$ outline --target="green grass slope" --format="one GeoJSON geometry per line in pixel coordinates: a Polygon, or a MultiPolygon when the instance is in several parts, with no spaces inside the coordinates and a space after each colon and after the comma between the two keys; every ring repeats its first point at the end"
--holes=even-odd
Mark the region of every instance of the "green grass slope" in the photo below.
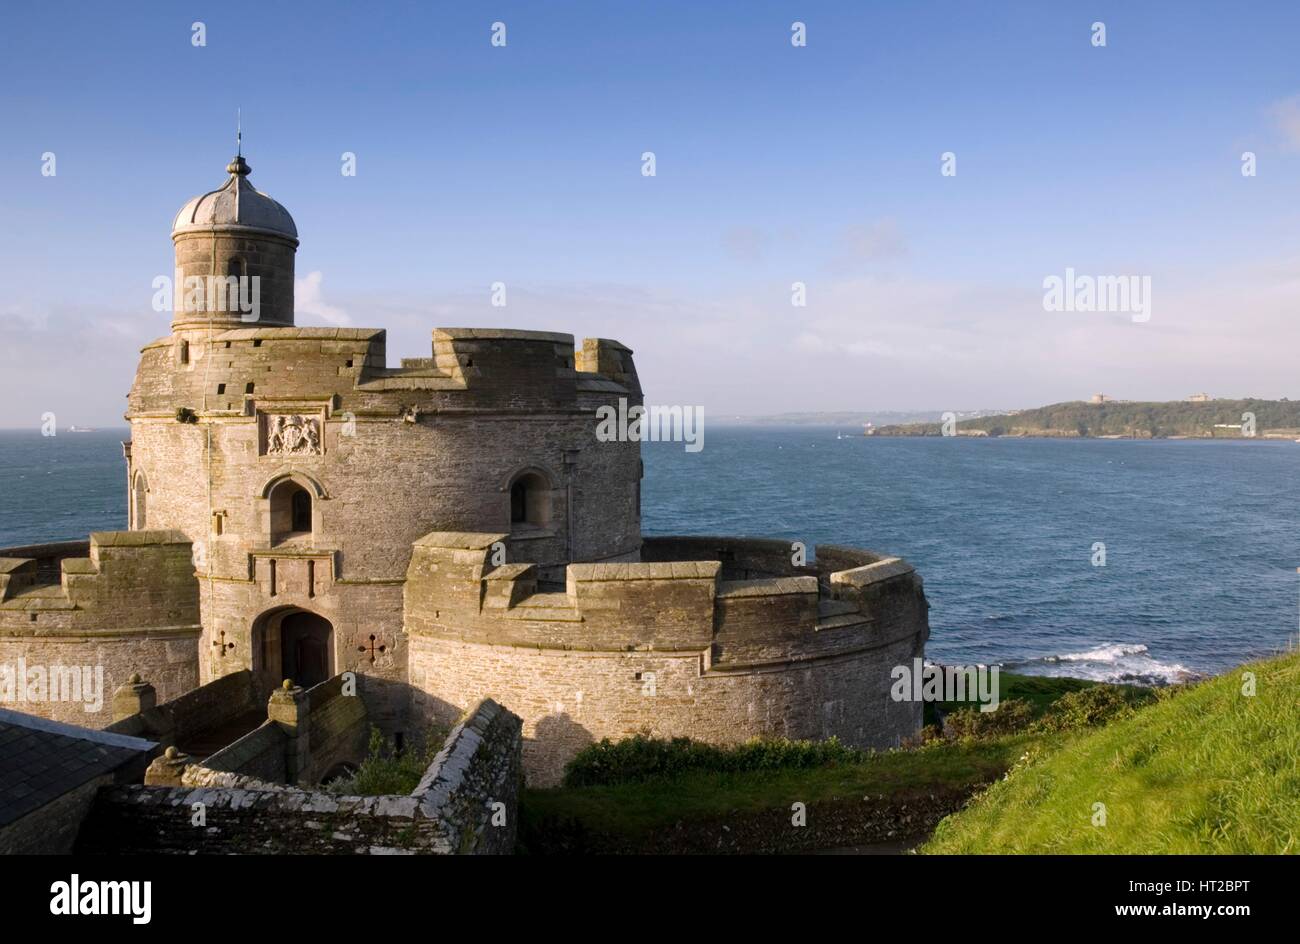
{"type": "Polygon", "coordinates": [[[1292,654],[1242,667],[1145,708],[1123,720],[1037,748],[1003,780],[975,799],[965,810],[942,821],[923,853],[1216,853],[1300,853],[1300,654],[1292,654]],[[1255,696],[1243,694],[1245,672],[1255,673],[1255,696]],[[1105,825],[1095,824],[1098,802],[1105,807],[1105,825]]]}

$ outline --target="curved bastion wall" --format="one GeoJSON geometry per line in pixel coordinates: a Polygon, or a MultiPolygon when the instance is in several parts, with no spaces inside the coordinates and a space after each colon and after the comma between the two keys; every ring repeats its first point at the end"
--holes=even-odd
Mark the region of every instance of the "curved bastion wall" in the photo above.
{"type": "Polygon", "coordinates": [[[921,730],[922,705],[890,699],[891,669],[921,655],[928,635],[928,608],[920,578],[904,560],[846,548],[819,547],[814,565],[796,568],[787,542],[724,538],[648,538],[639,562],[569,565],[563,592],[539,589],[534,563],[493,564],[492,547],[504,535],[489,533],[430,533],[416,543],[404,592],[414,722],[448,724],[462,707],[490,695],[524,718],[525,768],[533,785],[555,785],[568,759],[592,741],[644,732],[657,736],[686,736],[717,743],[734,743],[754,737],[835,738],[863,748],[887,748],[921,730]]]}
{"type": "Polygon", "coordinates": [[[178,697],[198,685],[199,608],[189,540],[177,531],[93,532],[88,541],[0,549],[0,706],[70,723],[102,728],[113,721],[111,695],[136,672],[148,672],[162,701],[178,697]]]}

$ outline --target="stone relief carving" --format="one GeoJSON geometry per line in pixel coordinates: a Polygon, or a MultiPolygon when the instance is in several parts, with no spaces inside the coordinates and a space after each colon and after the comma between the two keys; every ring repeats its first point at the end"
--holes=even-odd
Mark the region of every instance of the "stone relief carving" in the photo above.
{"type": "Polygon", "coordinates": [[[267,435],[265,455],[322,455],[320,418],[297,415],[276,415],[268,417],[267,435]]]}

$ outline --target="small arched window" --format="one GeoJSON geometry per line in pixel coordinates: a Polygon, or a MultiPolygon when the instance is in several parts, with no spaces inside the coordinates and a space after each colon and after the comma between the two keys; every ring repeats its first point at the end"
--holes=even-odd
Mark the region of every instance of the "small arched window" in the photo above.
{"type": "Polygon", "coordinates": [[[312,528],[312,504],[310,494],[304,489],[299,488],[292,493],[291,504],[292,532],[310,532],[312,528]]]}
{"type": "Polygon", "coordinates": [[[295,481],[287,479],[274,486],[269,496],[270,506],[270,540],[273,545],[295,539],[310,537],[314,531],[313,516],[313,500],[311,492],[295,481]]]}
{"type": "Polygon", "coordinates": [[[516,530],[543,527],[550,522],[550,489],[548,483],[540,474],[533,472],[526,472],[517,477],[510,486],[510,514],[511,530],[516,530]]]}
{"type": "Polygon", "coordinates": [[[146,478],[143,472],[137,472],[134,480],[133,493],[133,507],[132,530],[145,530],[147,523],[147,494],[148,490],[146,478]]]}

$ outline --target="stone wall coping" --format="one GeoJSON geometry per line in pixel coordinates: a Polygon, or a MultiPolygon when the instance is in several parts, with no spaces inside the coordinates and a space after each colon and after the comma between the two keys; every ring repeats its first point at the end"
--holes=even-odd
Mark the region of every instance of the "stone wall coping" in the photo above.
{"type": "Polygon", "coordinates": [[[484,575],[483,579],[494,581],[514,581],[536,571],[536,565],[531,563],[506,563],[499,566],[484,575]]]}
{"type": "Polygon", "coordinates": [[[89,540],[72,540],[29,545],[24,545],[0,548],[0,557],[17,558],[43,559],[61,555],[72,556],[83,556],[89,552],[89,540]]]}
{"type": "Polygon", "coordinates": [[[257,558],[304,559],[320,559],[329,558],[339,553],[341,549],[333,546],[306,546],[290,544],[283,544],[275,546],[263,545],[250,547],[248,553],[250,557],[257,558]]]}
{"type": "Polygon", "coordinates": [[[285,326],[281,327],[231,329],[221,332],[213,338],[217,341],[266,340],[367,340],[387,334],[385,329],[373,328],[333,328],[285,326]]]}
{"type": "Polygon", "coordinates": [[[416,540],[414,545],[424,547],[439,547],[453,549],[484,550],[491,547],[496,542],[505,542],[510,536],[504,533],[462,532],[431,532],[416,540]]]}
{"type": "Polygon", "coordinates": [[[903,559],[896,557],[890,557],[875,563],[831,574],[830,579],[833,584],[846,584],[856,587],[861,587],[915,572],[914,568],[903,559]]]}
{"type": "Polygon", "coordinates": [[[629,388],[624,385],[588,372],[579,372],[576,389],[580,392],[619,393],[625,394],[629,392],[629,388]]]}
{"type": "Polygon", "coordinates": [[[14,572],[26,565],[35,564],[36,558],[0,557],[0,574],[9,574],[14,572]]]}
{"type": "Polygon", "coordinates": [[[474,756],[492,724],[505,715],[505,709],[492,699],[484,698],[474,706],[448,736],[443,746],[426,771],[412,796],[418,799],[421,812],[429,818],[436,818],[462,785],[466,774],[473,762],[474,756]]]}
{"type": "Polygon", "coordinates": [[[141,531],[116,531],[90,532],[90,542],[92,547],[131,547],[190,544],[189,538],[179,530],[143,530],[141,531]]]}
{"type": "Polygon", "coordinates": [[[716,579],[722,568],[720,561],[680,561],[676,562],[632,562],[568,565],[567,574],[570,581],[579,582],[692,579],[716,579]]]}
{"type": "Polygon", "coordinates": [[[282,750],[288,737],[277,723],[268,720],[259,726],[210,756],[200,766],[207,770],[234,772],[245,763],[269,750],[282,750]]]}
{"type": "Polygon", "coordinates": [[[435,342],[439,340],[517,340],[542,342],[565,345],[572,349],[574,345],[574,335],[565,333],[496,328],[441,327],[433,329],[433,338],[435,342]]]}
{"type": "MultiPolygon", "coordinates": [[[[51,628],[25,623],[17,627],[0,625],[0,638],[52,638],[82,641],[97,640],[103,642],[118,640],[157,640],[161,641],[185,639],[200,636],[203,627],[198,623],[167,626],[128,627],[114,626],[107,628],[63,627],[51,628]]],[[[0,603],[0,611],[56,611],[60,610],[77,611],[77,606],[63,598],[39,598],[20,597],[0,603]]]]}
{"type": "Polygon", "coordinates": [[[601,347],[622,351],[632,355],[633,350],[617,340],[606,338],[584,338],[584,347],[588,342],[592,342],[601,347]]]}
{"type": "Polygon", "coordinates": [[[818,578],[811,576],[797,576],[720,582],[717,593],[718,599],[731,598],[777,596],[796,594],[806,594],[817,595],[819,591],[818,578]]]}

